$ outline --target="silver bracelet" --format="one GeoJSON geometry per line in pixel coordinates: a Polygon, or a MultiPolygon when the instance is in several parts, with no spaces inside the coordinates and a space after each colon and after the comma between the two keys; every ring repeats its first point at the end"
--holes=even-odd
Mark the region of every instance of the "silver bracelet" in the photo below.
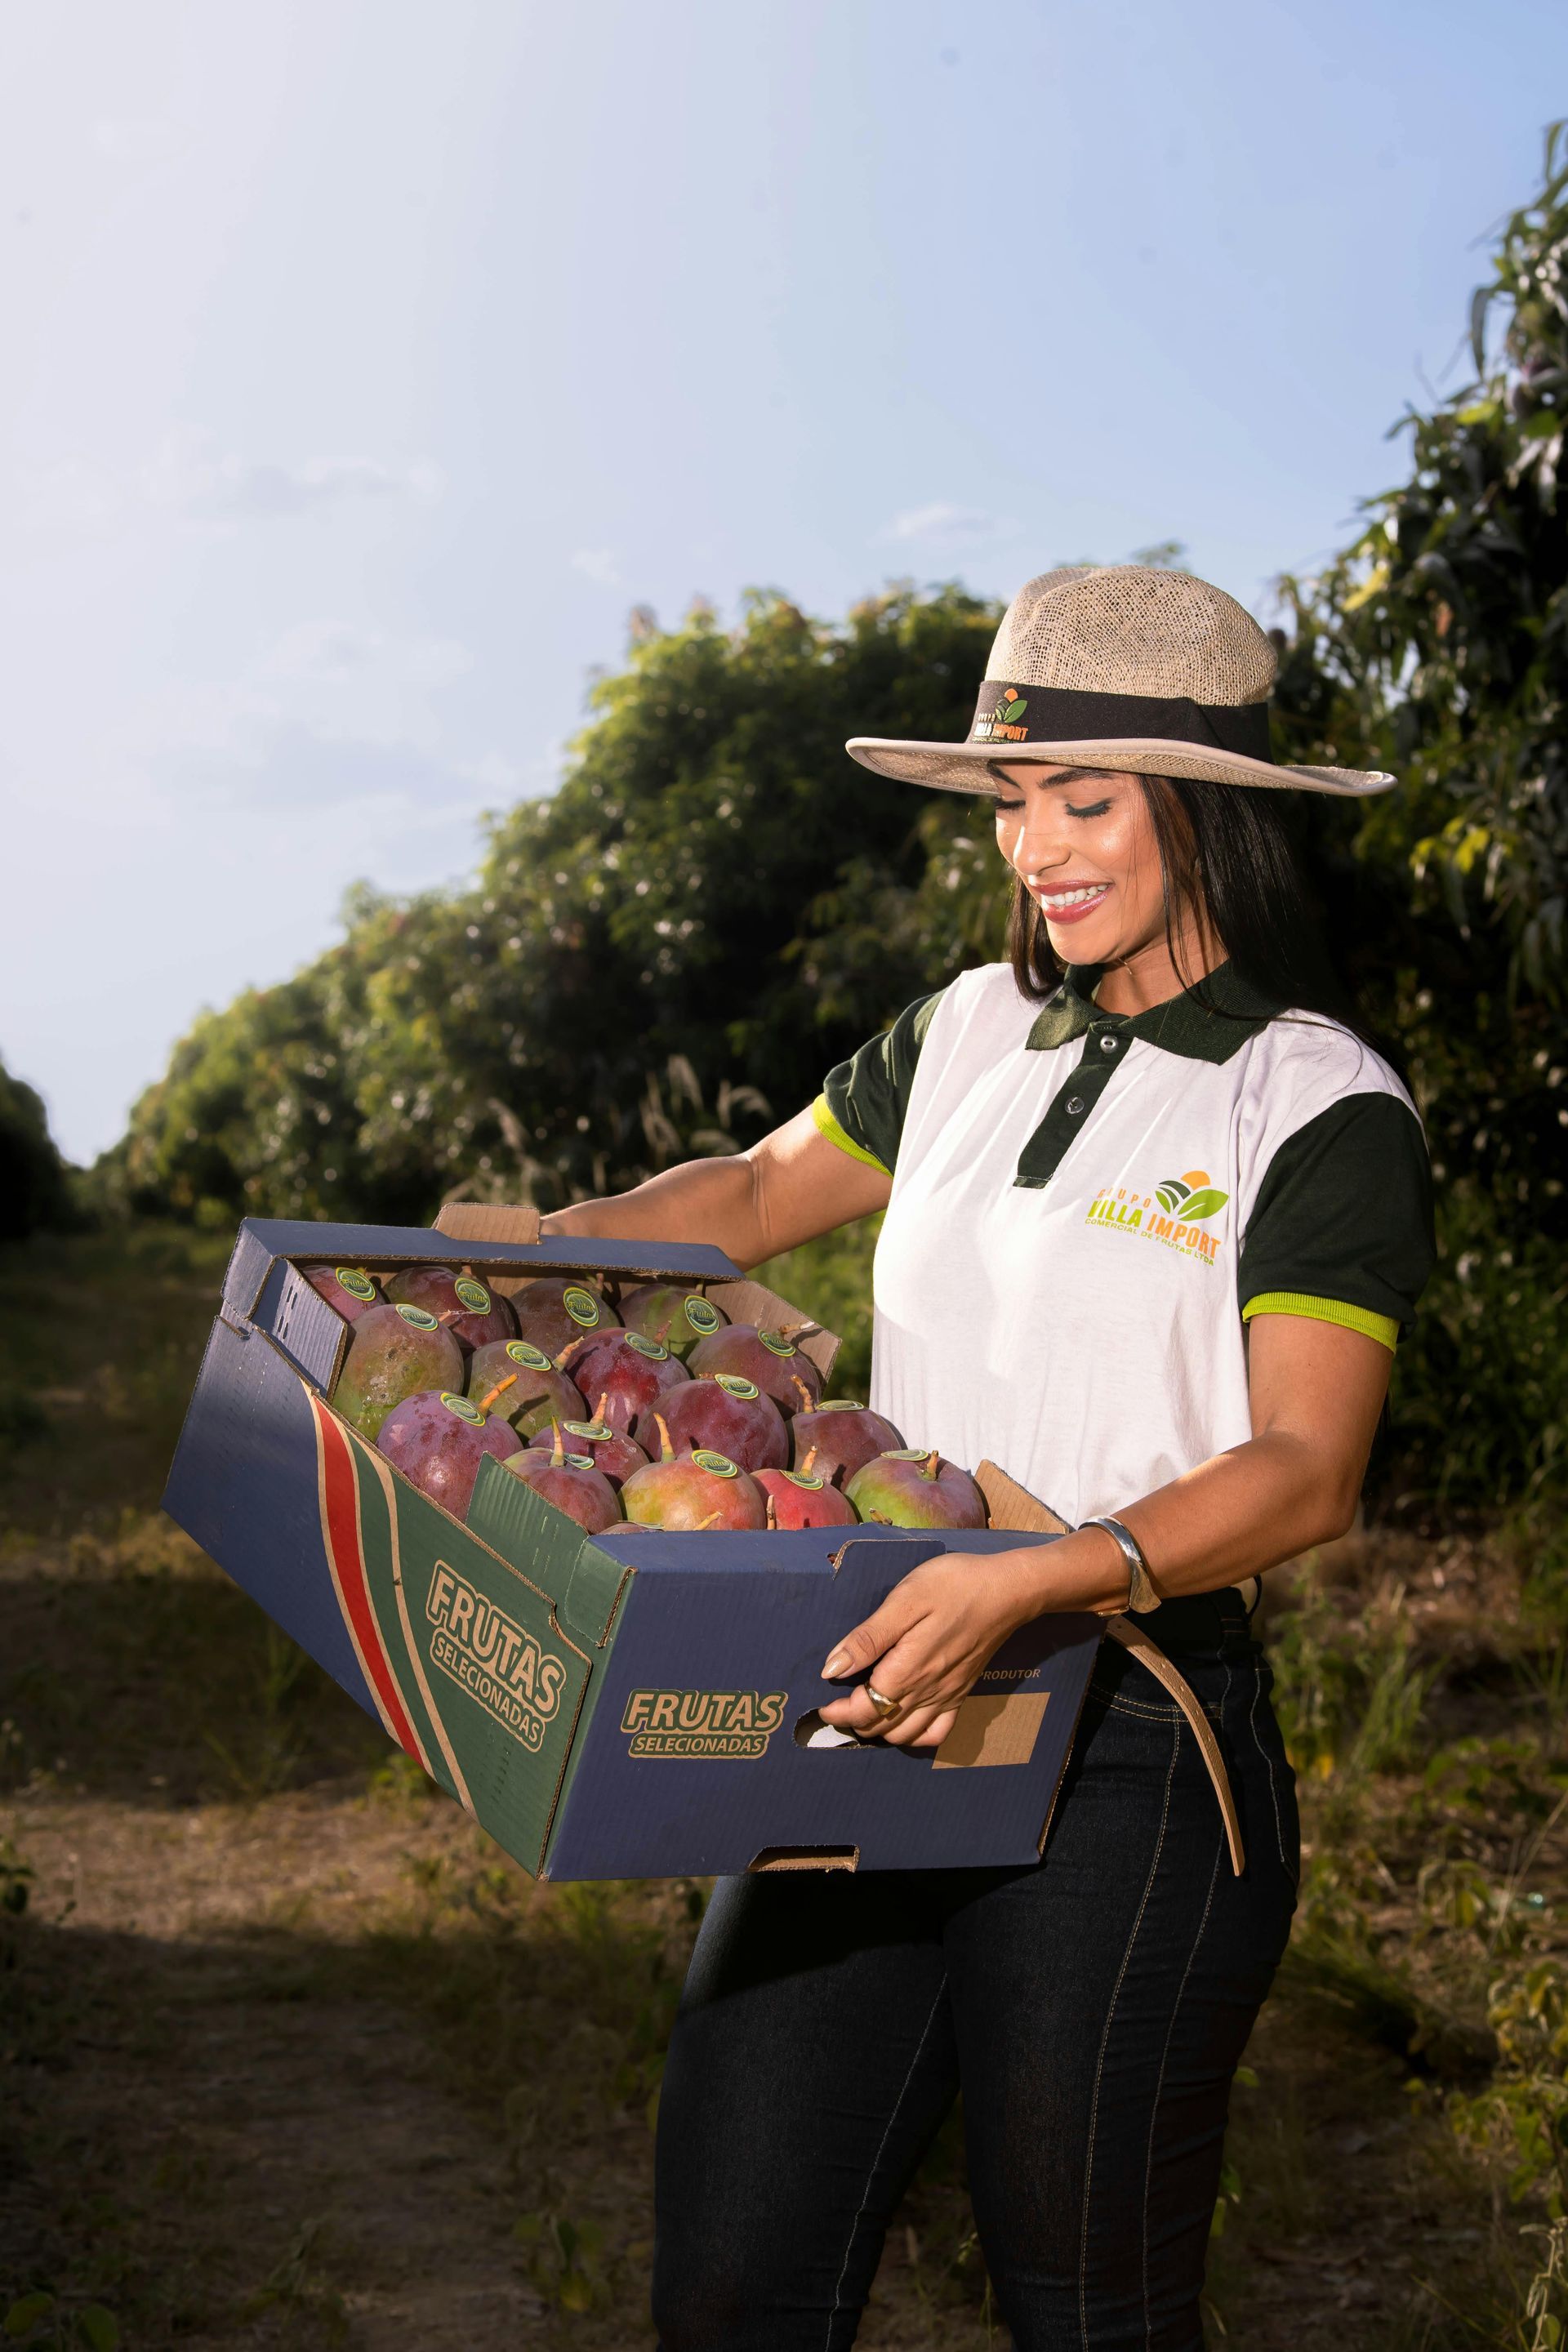
{"type": "Polygon", "coordinates": [[[1130,1580],[1125,1609],[1137,1613],[1147,1613],[1162,1605],[1162,1597],[1152,1584],[1145,1557],[1136,1538],[1121,1521],[1109,1515],[1084,1520],[1082,1527],[1098,1527],[1106,1531],[1116,1544],[1129,1568],[1130,1580]]]}

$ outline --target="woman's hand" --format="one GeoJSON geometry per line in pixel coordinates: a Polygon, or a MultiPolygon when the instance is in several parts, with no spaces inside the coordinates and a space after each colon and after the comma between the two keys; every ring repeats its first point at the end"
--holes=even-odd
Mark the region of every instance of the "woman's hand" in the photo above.
{"type": "Polygon", "coordinates": [[[882,1696],[900,1701],[897,1716],[879,1716],[864,1685],[821,1709],[825,1721],[864,1737],[881,1737],[895,1745],[938,1746],[952,1725],[955,1711],[1001,1643],[1020,1626],[1047,1611],[1114,1609],[1125,1594],[1126,1574],[1114,1546],[1103,1531],[1092,1530],[1050,1543],[1001,1553],[936,1555],[906,1576],[874,1613],[838,1642],[822,1671],[830,1681],[863,1673],[882,1696]]]}

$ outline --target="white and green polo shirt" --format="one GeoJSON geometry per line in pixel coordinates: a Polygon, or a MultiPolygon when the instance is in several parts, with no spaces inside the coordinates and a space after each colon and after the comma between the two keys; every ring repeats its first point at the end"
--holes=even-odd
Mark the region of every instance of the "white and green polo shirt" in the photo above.
{"type": "Polygon", "coordinates": [[[1269,1004],[1225,965],[1194,990],[1134,1017],[1106,1014],[1092,1001],[1097,971],[1075,969],[1044,1007],[1022,995],[1008,964],[974,969],[914,1006],[828,1076],[815,1117],[830,1140],[892,1174],[892,1192],[876,1252],[872,1404],[916,1443],[972,1468],[988,1456],[1072,1524],[1121,1507],[1251,1435],[1245,1327],[1257,1315],[1283,1312],[1346,1325],[1391,1348],[1409,1324],[1433,1259],[1429,1171],[1424,1137],[1410,1098],[1385,1063],[1335,1021],[1269,1004]]]}

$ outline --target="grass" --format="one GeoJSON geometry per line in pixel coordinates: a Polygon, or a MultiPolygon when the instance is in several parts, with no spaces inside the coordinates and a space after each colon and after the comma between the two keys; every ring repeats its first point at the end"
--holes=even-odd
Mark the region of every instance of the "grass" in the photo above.
{"type": "MultiPolygon", "coordinates": [[[[324,2346],[618,2347],[647,2340],[650,2140],[666,2034],[707,1890],[698,1882],[538,1888],[510,1864],[155,1510],[225,1255],[208,1238],[156,1227],[0,1254],[0,2324],[18,2344],[324,2346]]],[[[1568,2320],[1563,2213],[1568,2130],[1568,1679],[1562,1669],[1562,1579],[1532,1531],[1357,1538],[1269,1584],[1268,1634],[1303,1804],[1308,1864],[1294,1944],[1238,2083],[1208,2285],[1212,2337],[1262,2352],[1453,2352],[1479,2344],[1544,2352],[1568,2320]]],[[[969,2216],[956,2118],[900,2213],[861,2342],[876,2352],[972,2352],[999,2341],[969,2216]]],[[[844,1388],[862,1393],[868,1230],[777,1260],[766,1277],[846,1337],[844,1388]]]]}

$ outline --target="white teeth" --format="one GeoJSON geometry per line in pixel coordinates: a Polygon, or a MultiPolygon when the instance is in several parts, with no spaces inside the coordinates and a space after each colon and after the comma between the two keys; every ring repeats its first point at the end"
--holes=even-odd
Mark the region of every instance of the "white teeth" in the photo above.
{"type": "Polygon", "coordinates": [[[1088,887],[1064,892],[1044,892],[1040,894],[1049,906],[1063,908],[1078,905],[1104,895],[1109,886],[1100,885],[1088,887]]]}

